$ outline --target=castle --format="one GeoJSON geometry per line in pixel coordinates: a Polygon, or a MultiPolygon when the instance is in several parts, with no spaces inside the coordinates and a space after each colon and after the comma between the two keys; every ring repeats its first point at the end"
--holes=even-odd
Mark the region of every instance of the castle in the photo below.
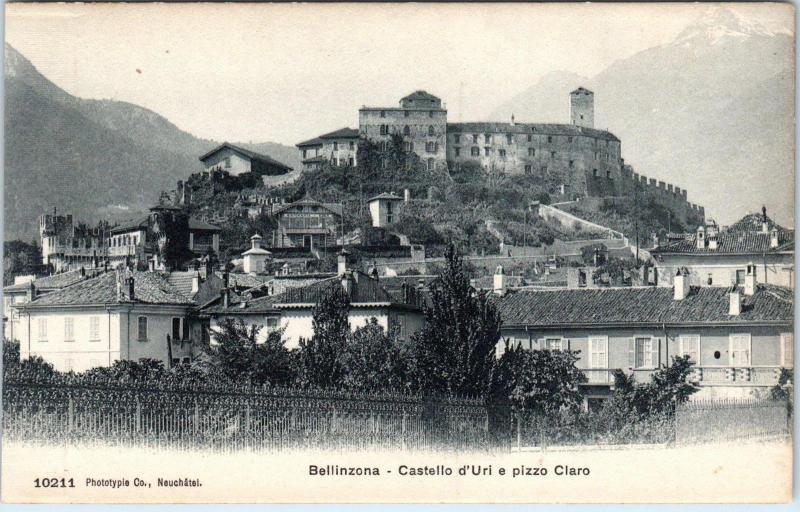
{"type": "Polygon", "coordinates": [[[415,153],[429,170],[454,169],[468,162],[476,163],[487,171],[529,175],[539,178],[550,194],[566,200],[588,197],[631,196],[636,189],[648,193],[660,203],[672,209],[683,222],[696,223],[704,218],[704,207],[688,202],[686,189],[640,175],[621,157],[621,141],[611,132],[594,128],[594,93],[580,86],[570,93],[570,124],[535,123],[517,123],[512,115],[510,122],[482,122],[448,123],[446,110],[441,99],[425,91],[416,91],[400,100],[398,107],[362,107],[359,111],[359,130],[344,128],[298,144],[305,170],[316,170],[326,161],[335,166],[357,166],[355,157],[359,141],[364,138],[378,142],[386,142],[396,135],[401,135],[406,151],[415,153]]]}

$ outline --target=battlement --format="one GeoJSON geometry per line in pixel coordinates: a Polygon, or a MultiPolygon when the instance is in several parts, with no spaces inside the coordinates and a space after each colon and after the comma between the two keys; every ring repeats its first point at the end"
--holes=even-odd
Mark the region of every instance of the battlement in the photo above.
{"type": "Polygon", "coordinates": [[[688,192],[684,188],[636,173],[630,165],[623,165],[621,174],[623,179],[622,191],[627,195],[635,194],[636,190],[649,194],[661,204],[675,212],[684,225],[690,225],[702,221],[705,217],[704,207],[698,205],[688,201],[688,192]]]}

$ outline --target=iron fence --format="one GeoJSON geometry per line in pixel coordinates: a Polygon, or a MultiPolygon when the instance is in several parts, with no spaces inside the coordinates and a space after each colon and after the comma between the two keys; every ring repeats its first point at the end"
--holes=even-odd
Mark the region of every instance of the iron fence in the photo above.
{"type": "Polygon", "coordinates": [[[675,444],[685,444],[752,439],[761,439],[775,437],[786,437],[792,434],[791,418],[789,404],[786,400],[723,399],[697,400],[677,405],[675,416],[675,444]]]}

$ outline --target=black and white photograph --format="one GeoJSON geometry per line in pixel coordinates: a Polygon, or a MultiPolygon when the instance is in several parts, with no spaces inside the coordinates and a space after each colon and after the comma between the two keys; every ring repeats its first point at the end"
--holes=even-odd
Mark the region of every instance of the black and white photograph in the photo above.
{"type": "Polygon", "coordinates": [[[4,60],[2,440],[0,501],[10,503],[789,503],[793,498],[795,230],[795,7],[788,3],[276,3],[6,3],[4,60]]]}

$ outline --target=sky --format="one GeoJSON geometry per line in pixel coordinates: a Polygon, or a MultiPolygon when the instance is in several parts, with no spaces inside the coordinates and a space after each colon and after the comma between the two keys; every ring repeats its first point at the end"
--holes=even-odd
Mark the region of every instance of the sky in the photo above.
{"type": "MultiPolygon", "coordinates": [[[[202,138],[244,142],[274,141],[290,145],[336,128],[357,126],[357,109],[362,106],[395,106],[400,97],[421,88],[442,97],[453,121],[478,120],[549,72],[562,69],[591,77],[616,60],[667,42],[712,7],[700,4],[661,5],[579,4],[561,5],[539,4],[423,4],[151,5],[50,5],[6,4],[6,41],[27,57],[41,73],[71,94],[84,98],[121,100],[134,103],[161,114],[182,129],[202,138]]],[[[740,4],[726,7],[775,31],[786,29],[786,6],[740,4]]]]}

